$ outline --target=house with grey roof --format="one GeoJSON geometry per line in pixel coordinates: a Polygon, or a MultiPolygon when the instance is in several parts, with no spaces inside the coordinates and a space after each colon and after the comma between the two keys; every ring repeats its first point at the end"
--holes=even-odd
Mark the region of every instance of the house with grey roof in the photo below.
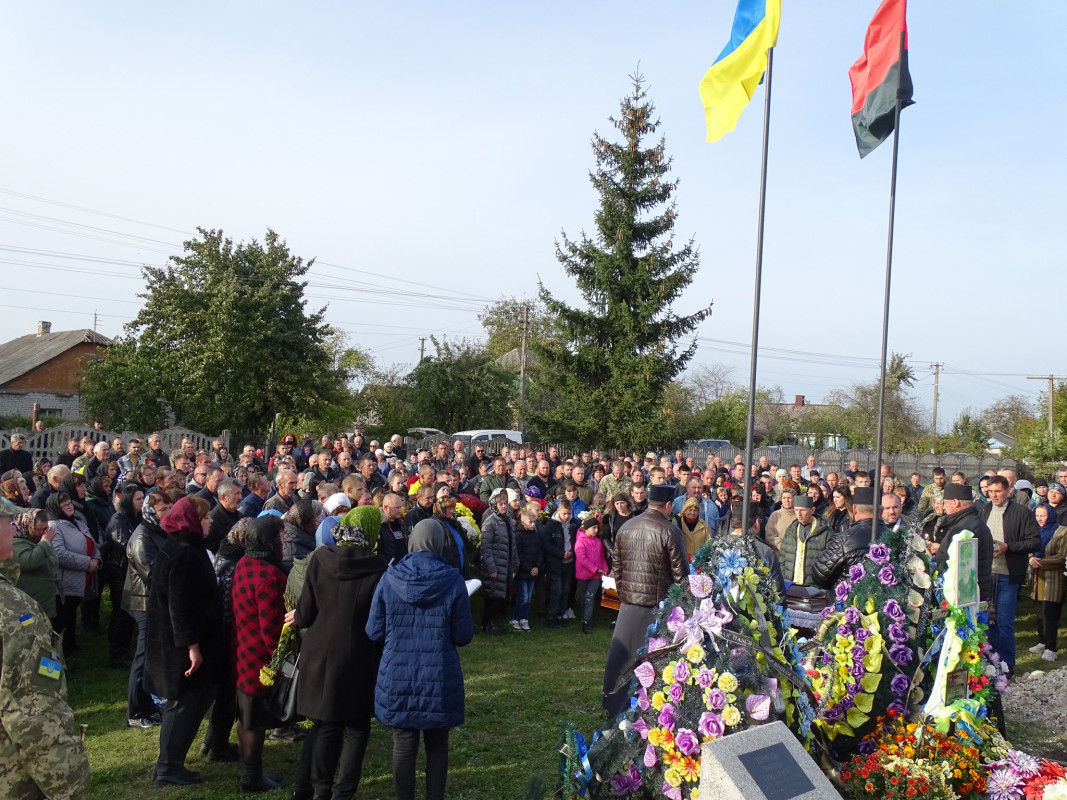
{"type": "Polygon", "coordinates": [[[85,361],[113,343],[111,339],[88,329],[52,332],[50,322],[39,322],[36,333],[19,337],[0,345],[0,416],[32,416],[34,402],[40,403],[40,414],[78,419],[85,415],[80,403],[80,374],[85,361]]]}

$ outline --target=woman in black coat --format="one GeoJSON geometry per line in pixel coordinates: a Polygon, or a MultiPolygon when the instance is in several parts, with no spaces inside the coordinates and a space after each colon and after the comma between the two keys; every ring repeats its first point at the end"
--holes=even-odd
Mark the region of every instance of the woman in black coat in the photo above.
{"type": "Polygon", "coordinates": [[[154,783],[157,788],[173,785],[192,785],[200,782],[200,775],[185,768],[185,760],[200,725],[215,696],[215,686],[221,680],[226,661],[227,644],[223,633],[221,598],[217,580],[205,547],[207,502],[197,497],[184,497],[177,501],[161,523],[168,537],[152,568],[147,612],[145,689],[167,699],[160,732],[160,753],[155,770],[154,783]]]}
{"type": "Polygon", "coordinates": [[[305,747],[304,756],[311,758],[310,771],[315,798],[351,799],[358,787],[374,709],[374,693],[381,648],[364,633],[375,590],[388,565],[384,558],[373,555],[373,547],[360,526],[340,524],[332,530],[337,544],[318,549],[310,560],[297,608],[287,618],[303,631],[297,701],[297,713],[315,722],[311,752],[305,747]],[[340,762],[341,768],[335,784],[334,776],[340,762]]]}
{"type": "Polygon", "coordinates": [[[283,517],[284,529],[282,536],[282,568],[287,575],[291,571],[295,559],[307,557],[316,547],[316,531],[320,521],[321,504],[316,511],[317,502],[310,499],[301,499],[296,501],[283,517]]]}
{"type": "Polygon", "coordinates": [[[135,630],[134,618],[123,609],[123,591],[128,565],[126,547],[134,531],[142,522],[142,509],[144,501],[144,493],[139,487],[125,487],[117,502],[118,508],[107,523],[102,548],[102,572],[111,597],[112,611],[108,632],[111,668],[122,668],[135,630]]]}

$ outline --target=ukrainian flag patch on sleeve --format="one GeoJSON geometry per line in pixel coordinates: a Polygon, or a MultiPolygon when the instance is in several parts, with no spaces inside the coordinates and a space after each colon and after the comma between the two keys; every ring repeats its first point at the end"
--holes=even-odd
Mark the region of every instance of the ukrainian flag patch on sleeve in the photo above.
{"type": "Polygon", "coordinates": [[[20,616],[19,621],[23,627],[32,625],[34,623],[35,617],[32,613],[27,613],[20,616]]]}
{"type": "Polygon", "coordinates": [[[62,665],[59,661],[46,657],[42,657],[37,672],[41,675],[55,680],[59,680],[62,669],[62,665]]]}

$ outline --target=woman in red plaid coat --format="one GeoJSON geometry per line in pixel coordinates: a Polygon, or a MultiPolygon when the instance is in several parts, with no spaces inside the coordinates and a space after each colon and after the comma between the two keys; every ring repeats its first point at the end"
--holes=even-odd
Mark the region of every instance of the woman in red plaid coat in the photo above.
{"type": "Polygon", "coordinates": [[[239,788],[243,791],[267,791],[280,788],[281,782],[263,774],[262,757],[265,734],[268,729],[280,726],[280,722],[267,711],[266,700],[269,690],[260,683],[260,670],[269,663],[280,636],[285,612],[283,596],[286,584],[286,576],[281,567],[282,553],[281,520],[272,514],[255,519],[249,526],[245,539],[245,552],[235,568],[232,584],[233,634],[233,650],[238,702],[237,732],[240,754],[239,788]]]}

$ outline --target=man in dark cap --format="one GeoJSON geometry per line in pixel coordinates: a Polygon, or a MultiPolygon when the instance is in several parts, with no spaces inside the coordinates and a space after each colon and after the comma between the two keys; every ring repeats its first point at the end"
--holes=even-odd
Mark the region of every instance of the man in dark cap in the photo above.
{"type": "Polygon", "coordinates": [[[637,649],[645,644],[648,625],[653,621],[653,612],[672,584],[681,585],[689,570],[684,538],[680,529],[668,521],[675,495],[674,487],[667,485],[648,486],[648,510],[639,516],[634,516],[620,528],[616,536],[612,564],[621,605],[605,668],[603,690],[603,704],[612,720],[629,707],[629,676],[637,649]]]}
{"type": "MultiPolygon", "coordinates": [[[[852,565],[860,563],[868,551],[871,541],[871,530],[874,513],[874,487],[858,487],[853,493],[854,509],[854,524],[833,536],[813,566],[811,572],[813,583],[821,588],[832,591],[843,576],[852,565]]],[[[885,530],[884,524],[879,524],[879,534],[885,530]]]]}
{"type": "Polygon", "coordinates": [[[992,535],[987,525],[981,518],[973,500],[973,491],[970,486],[950,484],[944,488],[943,503],[945,517],[941,525],[943,534],[940,542],[928,545],[928,549],[933,558],[935,569],[943,574],[947,566],[949,545],[956,535],[964,531],[970,531],[978,542],[977,563],[978,582],[981,602],[985,602],[993,598],[993,584],[992,571],[994,544],[992,535]]]}
{"type": "Polygon", "coordinates": [[[792,583],[807,586],[813,583],[812,568],[825,549],[833,533],[823,519],[815,516],[813,500],[806,494],[796,495],[794,503],[796,518],[791,522],[784,535],[779,548],[781,569],[784,579],[792,583]]]}

